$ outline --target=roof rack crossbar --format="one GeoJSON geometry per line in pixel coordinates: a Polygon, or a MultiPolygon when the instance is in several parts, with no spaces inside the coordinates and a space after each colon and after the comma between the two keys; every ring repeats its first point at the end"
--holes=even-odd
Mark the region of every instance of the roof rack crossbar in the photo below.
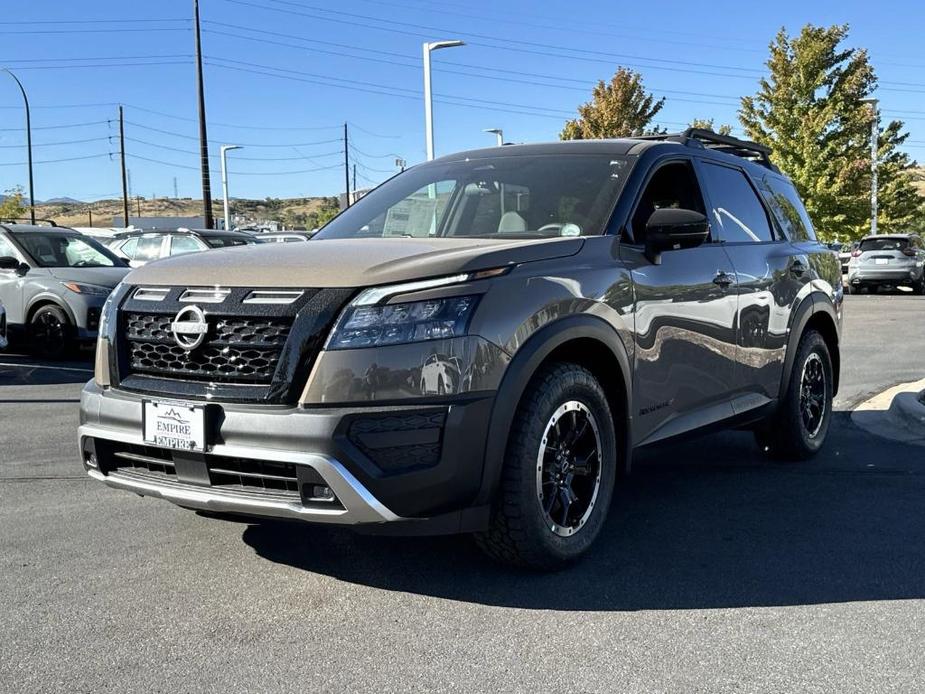
{"type": "MultiPolygon", "coordinates": [[[[0,219],[0,223],[17,224],[22,223],[31,224],[32,220],[29,218],[3,218],[5,219],[0,219]]],[[[44,219],[36,218],[35,223],[41,222],[46,223],[52,227],[58,227],[54,220],[50,219],[44,219]]]]}
{"type": "Polygon", "coordinates": [[[688,128],[682,132],[640,136],[635,139],[676,142],[689,146],[697,146],[722,152],[750,160],[777,172],[777,167],[771,163],[770,158],[771,149],[758,143],[720,134],[710,130],[699,128],[688,128]]]}

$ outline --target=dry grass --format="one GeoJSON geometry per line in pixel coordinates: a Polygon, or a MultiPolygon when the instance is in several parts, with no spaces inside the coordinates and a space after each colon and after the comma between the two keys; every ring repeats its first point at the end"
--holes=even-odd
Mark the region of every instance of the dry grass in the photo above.
{"type": "MultiPolygon", "coordinates": [[[[54,220],[60,226],[89,226],[90,211],[94,227],[110,227],[114,216],[122,217],[122,199],[73,204],[44,204],[36,207],[37,217],[54,220]]],[[[236,215],[245,214],[248,219],[259,220],[273,219],[278,220],[292,219],[295,215],[306,215],[318,210],[322,205],[325,198],[295,198],[278,200],[233,200],[232,210],[236,215]]],[[[130,200],[130,216],[137,216],[139,212],[143,217],[189,217],[202,215],[202,204],[200,200],[188,199],[159,199],[153,200],[130,200]]],[[[221,200],[213,204],[213,215],[217,218],[223,216],[221,200]]]]}

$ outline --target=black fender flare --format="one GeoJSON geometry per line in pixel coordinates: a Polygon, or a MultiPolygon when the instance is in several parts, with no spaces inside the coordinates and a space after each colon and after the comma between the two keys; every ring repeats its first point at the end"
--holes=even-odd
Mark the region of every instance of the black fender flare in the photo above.
{"type": "Polygon", "coordinates": [[[578,339],[594,339],[610,351],[619,365],[624,397],[623,409],[627,418],[626,427],[624,459],[628,471],[632,446],[631,436],[632,428],[632,374],[629,357],[616,329],[601,318],[587,314],[580,314],[567,317],[548,324],[537,331],[518,349],[506,370],[494,402],[485,447],[482,481],[476,504],[490,504],[499,481],[504,462],[509,433],[521,398],[529,383],[539,367],[554,350],[570,341],[578,339]]]}
{"type": "MultiPolygon", "coordinates": [[[[782,400],[786,396],[789,389],[791,371],[800,340],[808,324],[814,315],[821,313],[828,315],[835,327],[837,335],[839,324],[836,311],[832,303],[822,291],[815,291],[806,296],[798,306],[792,319],[781,377],[778,400],[782,400]]],[[[834,391],[836,393],[839,379],[836,373],[835,378],[834,391]]]]}

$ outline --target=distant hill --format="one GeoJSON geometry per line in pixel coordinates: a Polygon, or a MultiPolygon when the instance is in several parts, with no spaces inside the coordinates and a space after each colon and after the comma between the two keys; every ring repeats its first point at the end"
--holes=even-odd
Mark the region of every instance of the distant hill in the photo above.
{"type": "MultiPolygon", "coordinates": [[[[250,220],[280,220],[288,226],[303,226],[310,222],[310,216],[327,205],[336,204],[336,200],[322,197],[252,200],[236,199],[232,201],[233,214],[246,216],[250,220]]],[[[114,216],[122,217],[122,199],[102,200],[88,203],[66,198],[57,198],[36,205],[36,217],[43,219],[50,219],[62,226],[90,226],[92,213],[92,226],[101,227],[112,226],[114,216]]],[[[139,216],[182,217],[198,216],[202,214],[202,201],[189,198],[174,199],[158,198],[156,199],[130,200],[130,217],[139,216]]],[[[223,216],[222,202],[213,200],[213,215],[218,218],[223,216]]]]}

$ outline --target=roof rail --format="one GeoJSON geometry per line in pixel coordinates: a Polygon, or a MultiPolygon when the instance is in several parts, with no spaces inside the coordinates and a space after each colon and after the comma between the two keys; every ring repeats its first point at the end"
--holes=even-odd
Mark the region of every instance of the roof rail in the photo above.
{"type": "Polygon", "coordinates": [[[755,142],[719,134],[711,130],[699,128],[689,128],[682,132],[642,136],[635,139],[679,142],[680,144],[697,146],[737,156],[761,165],[775,172],[780,171],[770,160],[770,148],[755,142]]]}
{"type": "MultiPolygon", "coordinates": [[[[17,224],[32,224],[32,220],[29,218],[6,218],[4,219],[0,219],[0,223],[17,224]]],[[[56,227],[58,226],[54,220],[48,219],[36,219],[35,223],[41,222],[45,223],[52,227],[56,227]]]]}

